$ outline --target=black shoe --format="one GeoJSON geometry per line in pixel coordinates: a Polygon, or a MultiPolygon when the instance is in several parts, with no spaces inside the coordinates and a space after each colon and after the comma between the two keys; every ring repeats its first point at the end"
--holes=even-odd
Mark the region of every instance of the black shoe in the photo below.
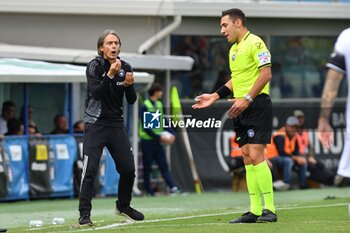
{"type": "Polygon", "coordinates": [[[116,204],[115,213],[119,215],[125,216],[131,219],[136,221],[140,221],[144,220],[144,215],[140,212],[130,206],[129,206],[125,208],[119,208],[118,205],[118,201],[116,204]]]}
{"type": "Polygon", "coordinates": [[[84,214],[80,216],[79,221],[79,225],[82,226],[93,226],[93,224],[90,218],[90,215],[88,214],[84,214]]]}
{"type": "Polygon", "coordinates": [[[271,211],[266,209],[264,209],[262,214],[258,219],[257,221],[260,222],[277,222],[277,215],[271,211]]]}
{"type": "Polygon", "coordinates": [[[349,186],[350,184],[350,179],[346,177],[344,177],[340,175],[336,175],[334,179],[334,184],[336,187],[340,187],[349,186]]]}
{"type": "Polygon", "coordinates": [[[7,232],[7,229],[5,228],[0,228],[0,232],[7,232]]]}
{"type": "Polygon", "coordinates": [[[250,212],[247,212],[245,213],[240,217],[236,219],[229,222],[229,223],[233,224],[242,223],[256,223],[259,216],[256,215],[250,212]]]}

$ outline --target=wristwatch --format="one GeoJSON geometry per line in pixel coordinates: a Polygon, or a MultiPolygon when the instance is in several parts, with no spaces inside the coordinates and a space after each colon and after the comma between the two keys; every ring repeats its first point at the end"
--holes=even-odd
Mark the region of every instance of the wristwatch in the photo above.
{"type": "Polygon", "coordinates": [[[246,94],[244,97],[245,99],[251,103],[254,101],[249,94],[246,94]]]}

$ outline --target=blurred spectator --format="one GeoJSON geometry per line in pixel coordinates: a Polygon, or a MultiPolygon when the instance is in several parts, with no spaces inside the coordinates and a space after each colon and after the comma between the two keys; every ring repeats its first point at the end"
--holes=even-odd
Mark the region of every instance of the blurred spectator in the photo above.
{"type": "MultiPolygon", "coordinates": [[[[28,113],[27,111],[28,117],[28,125],[36,126],[36,124],[33,119],[33,107],[29,105],[28,106],[28,113]]],[[[23,124],[24,124],[24,106],[22,106],[20,114],[20,119],[23,124]]]]}
{"type": "Polygon", "coordinates": [[[245,166],[244,168],[243,154],[241,149],[236,141],[236,136],[234,136],[230,138],[230,146],[231,144],[230,155],[226,161],[230,171],[230,173],[232,176],[232,190],[235,192],[243,191],[246,192],[247,190],[246,177],[245,166]]]}
{"type": "Polygon", "coordinates": [[[299,148],[300,154],[305,156],[307,159],[307,169],[309,173],[309,179],[316,182],[327,185],[333,185],[335,176],[331,171],[327,169],[323,163],[315,158],[314,154],[314,150],[309,142],[309,134],[305,127],[305,113],[300,110],[295,110],[293,115],[298,118],[299,122],[297,129],[297,133],[296,135],[299,148]]]}
{"type": "Polygon", "coordinates": [[[183,36],[185,37],[180,37],[176,40],[173,41],[174,45],[172,54],[177,55],[181,55],[193,57],[194,63],[190,72],[179,72],[173,73],[174,77],[173,80],[177,84],[180,93],[182,97],[190,98],[194,97],[203,91],[203,82],[205,77],[204,73],[208,67],[208,56],[207,52],[208,48],[208,42],[206,37],[200,36],[183,36]]]}
{"type": "MultiPolygon", "coordinates": [[[[42,134],[39,131],[37,126],[33,119],[33,111],[34,111],[32,106],[28,105],[28,134],[31,135],[35,135],[39,136],[42,134]]],[[[24,106],[22,106],[20,115],[20,119],[23,125],[24,125],[24,106]]]]}
{"type": "Polygon", "coordinates": [[[227,81],[231,78],[230,73],[228,70],[222,69],[224,70],[220,70],[217,77],[216,81],[212,90],[212,92],[215,92],[216,91],[221,87],[226,84],[227,81]]]}
{"type": "Polygon", "coordinates": [[[52,134],[67,134],[68,132],[67,125],[67,121],[64,115],[60,114],[57,114],[54,118],[54,130],[49,133],[52,134]]]}
{"type": "Polygon", "coordinates": [[[298,119],[299,123],[297,127],[297,133],[296,135],[299,147],[299,150],[300,154],[305,155],[307,155],[309,152],[309,145],[310,147],[309,140],[309,135],[306,129],[305,128],[305,117],[304,113],[300,110],[295,110],[293,113],[294,116],[298,119]]]}
{"type": "MultiPolygon", "coordinates": [[[[177,52],[173,55],[180,55],[189,56],[193,58],[194,59],[194,63],[191,72],[179,72],[175,79],[179,79],[181,83],[181,95],[184,97],[188,97],[192,95],[192,88],[193,82],[191,78],[196,70],[197,70],[199,62],[199,57],[197,53],[197,48],[195,40],[195,37],[191,36],[186,36],[179,40],[173,52],[177,52]]],[[[196,85],[199,83],[195,81],[194,84],[196,85]]]]}
{"type": "Polygon", "coordinates": [[[5,132],[5,135],[23,135],[24,131],[24,127],[20,120],[16,118],[11,118],[13,119],[8,120],[7,125],[8,130],[6,134],[5,132]]]}
{"type": "Polygon", "coordinates": [[[187,97],[191,98],[195,98],[194,97],[201,94],[203,90],[203,73],[201,72],[195,72],[190,76],[191,84],[191,91],[187,96],[187,97]]]}
{"type": "Polygon", "coordinates": [[[243,154],[241,149],[236,141],[236,136],[232,136],[234,137],[230,138],[230,146],[231,144],[230,156],[227,161],[228,166],[231,171],[238,170],[236,169],[241,169],[245,172],[243,158],[242,156],[243,154]]]}
{"type": "Polygon", "coordinates": [[[152,164],[154,160],[158,166],[165,181],[170,190],[170,193],[176,193],[180,192],[179,188],[175,184],[169,170],[165,152],[163,144],[170,145],[174,143],[175,137],[171,129],[163,129],[162,122],[159,128],[143,128],[144,117],[144,113],[147,112],[157,113],[160,114],[158,117],[161,123],[163,118],[164,108],[162,102],[160,101],[163,95],[163,87],[158,83],[154,83],[149,90],[149,98],[145,100],[141,108],[140,115],[141,125],[139,132],[141,140],[141,145],[143,160],[143,169],[144,188],[148,195],[153,196],[155,195],[151,182],[152,164]]]}
{"type": "Polygon", "coordinates": [[[286,98],[290,97],[293,93],[293,87],[290,83],[289,79],[284,76],[282,69],[282,64],[279,62],[273,62],[271,68],[272,76],[274,77],[271,81],[270,88],[272,97],[277,98],[286,98]]]}
{"type": "Polygon", "coordinates": [[[38,130],[36,126],[34,125],[29,124],[28,127],[28,134],[31,135],[40,136],[42,135],[38,130]]]}
{"type": "Polygon", "coordinates": [[[268,144],[266,148],[266,156],[272,163],[273,178],[277,181],[274,182],[274,187],[281,190],[290,189],[292,182],[292,173],[293,165],[295,166],[299,174],[299,182],[300,188],[307,188],[306,177],[307,165],[307,161],[304,155],[300,155],[299,148],[297,141],[296,134],[297,133],[296,128],[299,124],[298,118],[291,116],[287,118],[285,126],[281,128],[274,133],[272,137],[271,144],[268,144]],[[278,181],[280,169],[283,171],[283,181],[279,180],[278,181]]]}
{"type": "Polygon", "coordinates": [[[78,120],[78,121],[74,123],[73,127],[74,131],[74,133],[83,133],[84,131],[84,122],[82,120],[78,120]]]}
{"type": "Polygon", "coordinates": [[[3,103],[2,110],[2,114],[0,117],[0,134],[4,134],[7,133],[8,129],[7,128],[7,122],[11,119],[15,117],[16,108],[15,105],[12,101],[8,100],[3,103]]]}

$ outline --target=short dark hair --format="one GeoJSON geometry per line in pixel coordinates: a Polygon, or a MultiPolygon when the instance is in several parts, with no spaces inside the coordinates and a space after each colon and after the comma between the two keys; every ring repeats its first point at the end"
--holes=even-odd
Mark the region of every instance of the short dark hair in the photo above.
{"type": "Polygon", "coordinates": [[[153,83],[149,90],[148,91],[149,96],[153,96],[155,92],[159,91],[163,91],[163,88],[161,84],[157,83],[153,83]]]}
{"type": "Polygon", "coordinates": [[[64,119],[65,117],[65,115],[61,114],[56,114],[53,121],[54,121],[54,125],[55,124],[58,122],[59,118],[63,117],[64,119]]]}
{"type": "Polygon", "coordinates": [[[14,101],[13,103],[11,100],[6,100],[8,101],[3,102],[2,109],[2,114],[4,114],[5,110],[11,107],[15,107],[14,101]]]}
{"type": "Polygon", "coordinates": [[[233,8],[231,9],[227,9],[229,10],[222,11],[222,17],[228,15],[229,15],[229,17],[233,20],[237,19],[238,18],[242,21],[242,25],[245,26],[246,24],[246,18],[244,12],[237,8],[233,8]]]}
{"type": "Polygon", "coordinates": [[[8,120],[7,125],[8,130],[7,134],[9,135],[13,135],[18,133],[20,131],[21,127],[22,124],[20,120],[16,118],[11,118],[13,119],[8,120]]]}
{"type": "Polygon", "coordinates": [[[97,51],[99,55],[102,55],[102,53],[99,48],[103,45],[104,41],[105,38],[110,34],[111,34],[117,37],[119,41],[120,46],[121,46],[121,42],[120,38],[114,30],[104,30],[106,31],[102,32],[98,38],[97,43],[97,51]]]}
{"type": "Polygon", "coordinates": [[[74,129],[78,127],[79,123],[80,124],[85,122],[83,120],[79,120],[75,122],[73,126],[74,129]]]}

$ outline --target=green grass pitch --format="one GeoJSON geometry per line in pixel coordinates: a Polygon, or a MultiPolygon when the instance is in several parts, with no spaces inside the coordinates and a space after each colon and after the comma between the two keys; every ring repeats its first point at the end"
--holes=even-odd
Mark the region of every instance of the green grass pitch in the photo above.
{"type": "Polygon", "coordinates": [[[187,232],[193,233],[252,232],[264,233],[277,232],[318,232],[350,232],[349,203],[350,188],[325,188],[321,189],[297,190],[285,192],[275,192],[275,196],[278,218],[278,223],[241,224],[237,225],[228,224],[229,221],[239,216],[248,209],[248,193],[218,192],[172,196],[142,197],[134,197],[132,205],[143,212],[146,218],[144,222],[131,222],[120,216],[114,215],[114,198],[93,198],[93,204],[92,221],[96,223],[96,227],[84,227],[76,228],[72,227],[77,223],[78,215],[77,207],[79,203],[77,199],[22,201],[7,203],[0,203],[0,227],[7,227],[9,232],[129,232],[155,233],[172,232],[176,233],[187,232]],[[44,224],[41,228],[29,228],[29,220],[42,220],[44,224]],[[61,217],[65,219],[64,225],[53,225],[51,222],[54,217],[61,217]]]}

